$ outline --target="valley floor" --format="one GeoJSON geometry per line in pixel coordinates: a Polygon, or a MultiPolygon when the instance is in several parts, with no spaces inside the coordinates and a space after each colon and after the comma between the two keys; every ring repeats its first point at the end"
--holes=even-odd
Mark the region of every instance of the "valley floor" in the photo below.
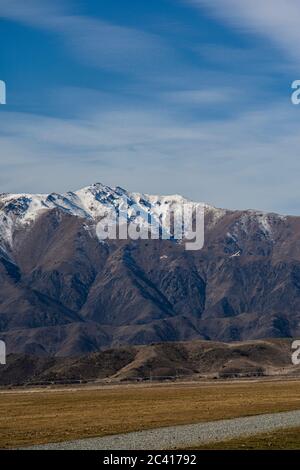
{"type": "Polygon", "coordinates": [[[271,413],[300,410],[300,379],[261,380],[252,381],[236,381],[150,385],[123,385],[112,387],[91,387],[72,389],[16,390],[0,392],[0,448],[13,448],[55,442],[60,442],[93,437],[99,437],[170,426],[191,424],[271,413]]]}

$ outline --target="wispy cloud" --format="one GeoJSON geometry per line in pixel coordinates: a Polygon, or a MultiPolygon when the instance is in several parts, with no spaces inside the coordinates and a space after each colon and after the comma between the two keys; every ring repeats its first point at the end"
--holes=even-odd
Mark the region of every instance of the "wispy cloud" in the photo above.
{"type": "MultiPolygon", "coordinates": [[[[87,109],[80,119],[60,119],[14,113],[1,114],[0,137],[1,152],[7,157],[0,164],[0,174],[8,178],[1,190],[44,191],[63,191],[86,185],[97,179],[110,184],[119,184],[132,190],[165,193],[180,192],[194,199],[206,201],[220,206],[235,208],[255,207],[286,212],[291,194],[300,198],[300,192],[297,175],[300,170],[298,154],[300,142],[296,117],[298,111],[280,103],[259,111],[244,111],[229,119],[217,119],[206,122],[197,118],[187,121],[167,111],[155,112],[150,108],[128,110],[125,106],[111,111],[91,112],[87,109]]],[[[294,207],[294,211],[299,213],[300,207],[294,207]]]]}
{"type": "Polygon", "coordinates": [[[298,0],[253,0],[249,1],[237,0],[185,0],[185,2],[200,8],[205,8],[208,12],[241,30],[248,33],[255,33],[267,39],[274,45],[278,47],[289,57],[298,64],[300,61],[297,46],[300,40],[300,30],[299,26],[300,18],[300,4],[298,0]]]}
{"type": "Polygon", "coordinates": [[[237,89],[232,87],[223,87],[219,88],[207,88],[175,91],[171,92],[167,92],[163,94],[163,98],[173,103],[181,104],[186,105],[198,107],[204,105],[204,106],[211,105],[223,105],[227,103],[233,103],[233,101],[241,97],[241,95],[237,89]]]}
{"type": "Polygon", "coordinates": [[[140,74],[140,66],[149,70],[159,65],[163,67],[165,61],[172,57],[173,52],[159,36],[138,29],[121,26],[102,20],[73,13],[66,1],[30,0],[26,1],[20,0],[0,0],[0,17],[25,24],[32,27],[42,29],[60,35],[64,41],[66,47],[75,58],[88,65],[113,70],[124,73],[140,74]]]}

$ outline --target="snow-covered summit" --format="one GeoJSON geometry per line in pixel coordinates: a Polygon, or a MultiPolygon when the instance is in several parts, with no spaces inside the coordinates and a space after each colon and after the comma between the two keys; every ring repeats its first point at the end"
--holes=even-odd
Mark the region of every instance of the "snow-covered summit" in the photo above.
{"type": "MultiPolygon", "coordinates": [[[[46,194],[14,194],[4,193],[0,194],[0,247],[11,247],[13,243],[13,235],[14,231],[30,225],[44,212],[55,208],[69,214],[96,222],[107,213],[107,208],[115,208],[120,211],[127,209],[130,218],[138,208],[139,214],[139,223],[147,220],[149,213],[155,217],[159,218],[162,229],[170,222],[168,218],[170,207],[176,215],[176,211],[182,211],[182,205],[192,202],[178,194],[172,195],[152,195],[127,191],[119,186],[112,188],[101,183],[96,183],[81,189],[61,194],[56,193],[46,194]]],[[[236,230],[239,226],[245,233],[248,229],[249,224],[254,222],[261,231],[271,238],[274,219],[281,218],[275,214],[264,213],[257,211],[242,211],[234,231],[234,237],[237,233],[236,230]]],[[[193,204],[204,207],[205,212],[209,215],[207,224],[213,226],[228,213],[233,212],[218,208],[198,202],[193,204]]]]}
{"type": "Polygon", "coordinates": [[[6,193],[0,194],[0,211],[7,216],[11,217],[25,223],[33,220],[42,212],[49,209],[58,208],[73,215],[81,217],[96,219],[103,214],[103,208],[110,206],[119,207],[126,202],[129,206],[136,205],[143,209],[152,209],[165,206],[172,207],[180,206],[191,201],[180,195],[173,195],[163,196],[129,192],[120,187],[112,188],[101,183],[97,183],[90,186],[86,187],[74,192],[69,192],[61,194],[56,193],[46,194],[10,194],[6,193]]]}
{"type": "MultiPolygon", "coordinates": [[[[14,194],[4,193],[0,194],[0,244],[12,245],[13,235],[14,230],[31,224],[44,212],[56,208],[75,216],[96,221],[103,216],[109,206],[121,211],[126,207],[130,217],[132,212],[138,208],[141,219],[148,217],[149,212],[153,214],[161,214],[161,223],[163,225],[167,218],[167,213],[170,208],[175,212],[182,209],[183,204],[191,202],[189,200],[180,195],[170,195],[166,196],[156,195],[151,195],[127,191],[119,186],[112,188],[101,183],[96,183],[82,189],[61,194],[56,193],[46,194],[14,194]]],[[[201,205],[201,203],[194,203],[201,205]]]]}

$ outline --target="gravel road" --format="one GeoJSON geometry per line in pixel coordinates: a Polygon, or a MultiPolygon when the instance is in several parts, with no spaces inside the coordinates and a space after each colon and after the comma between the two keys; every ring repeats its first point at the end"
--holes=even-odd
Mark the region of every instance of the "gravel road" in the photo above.
{"type": "Polygon", "coordinates": [[[253,435],[262,432],[291,427],[300,427],[300,410],[296,411],[272,414],[267,414],[241,418],[187,425],[174,426],[111,436],[84,439],[73,441],[36,446],[29,448],[32,449],[59,450],[154,450],[189,447],[198,444],[227,440],[235,437],[242,436],[253,435]]]}

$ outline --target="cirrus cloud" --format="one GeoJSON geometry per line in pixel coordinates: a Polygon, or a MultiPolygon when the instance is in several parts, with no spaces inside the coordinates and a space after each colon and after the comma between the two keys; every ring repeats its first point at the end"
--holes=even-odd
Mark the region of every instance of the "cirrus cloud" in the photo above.
{"type": "Polygon", "coordinates": [[[205,9],[216,17],[227,22],[235,27],[248,33],[255,33],[266,38],[273,44],[280,48],[284,53],[299,65],[300,59],[297,47],[300,40],[300,30],[299,26],[300,20],[300,4],[298,0],[195,0],[184,0],[185,2],[200,8],[205,9]]]}

